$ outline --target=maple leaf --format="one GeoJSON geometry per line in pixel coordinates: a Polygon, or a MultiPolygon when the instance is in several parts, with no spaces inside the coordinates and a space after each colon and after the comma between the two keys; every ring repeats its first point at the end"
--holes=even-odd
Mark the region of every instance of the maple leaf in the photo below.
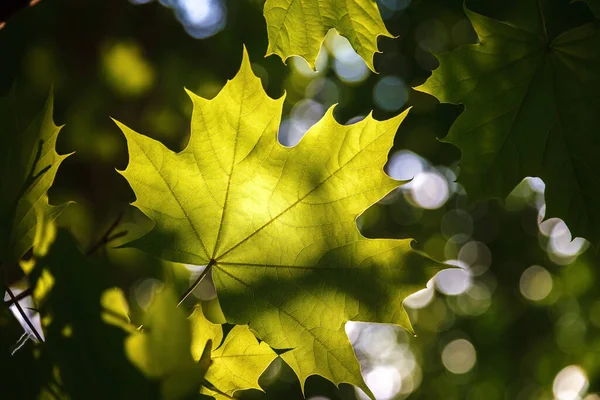
{"type": "Polygon", "coordinates": [[[452,126],[446,140],[462,150],[460,181],[472,198],[505,198],[525,176],[541,177],[546,184],[546,217],[559,217],[565,221],[575,236],[585,237],[597,246],[600,242],[600,139],[600,77],[597,73],[600,69],[600,21],[596,20],[551,38],[547,36],[542,6],[548,3],[530,0],[519,3],[518,22],[500,22],[464,8],[480,40],[479,44],[467,45],[450,52],[437,55],[441,65],[418,90],[434,95],[442,102],[465,105],[465,109],[452,126]]]}
{"type": "Polygon", "coordinates": [[[275,100],[268,97],[251,68],[245,49],[240,71],[213,100],[206,100],[188,92],[194,105],[189,143],[183,151],[174,153],[161,144],[118,123],[127,139],[130,161],[123,173],[137,196],[134,205],[156,222],[153,231],[134,242],[135,246],[166,260],[197,265],[209,265],[224,315],[229,323],[248,326],[273,348],[289,350],[281,356],[299,376],[302,387],[308,375],[318,374],[335,383],[351,383],[370,393],[362,378],[359,365],[344,330],[344,324],[349,320],[398,324],[411,330],[409,319],[402,305],[404,298],[422,287],[441,266],[412,249],[410,240],[363,238],[356,226],[356,216],[403,183],[388,177],[383,170],[396,130],[408,112],[386,121],[376,121],[370,116],[352,125],[340,125],[333,117],[332,107],[295,147],[284,147],[276,140],[284,97],[275,100]]]}
{"type": "Polygon", "coordinates": [[[387,30],[379,12],[376,2],[372,0],[348,0],[344,1],[328,0],[266,0],[264,7],[264,15],[266,20],[269,44],[266,55],[278,54],[284,61],[293,56],[302,56],[314,70],[317,57],[326,33],[331,29],[336,29],[339,34],[347,38],[356,52],[363,58],[369,68],[374,71],[373,59],[374,53],[378,52],[377,36],[394,37],[387,30]]]}
{"type": "Polygon", "coordinates": [[[210,356],[210,366],[205,376],[206,381],[211,384],[212,388],[206,385],[201,389],[201,393],[220,399],[230,399],[237,390],[255,389],[262,390],[258,382],[259,377],[277,356],[275,352],[264,342],[260,344],[247,326],[237,325],[230,331],[222,344],[223,334],[222,326],[208,321],[203,314],[201,306],[196,308],[190,317],[192,328],[192,354],[197,361],[201,358],[209,341],[215,349],[210,356]]]}
{"type": "Polygon", "coordinates": [[[43,111],[28,127],[23,127],[19,118],[20,114],[14,90],[10,95],[0,100],[0,109],[5,110],[9,117],[0,119],[0,131],[2,135],[2,146],[0,146],[0,158],[2,165],[0,179],[0,247],[0,263],[7,264],[18,261],[32,246],[37,222],[36,209],[46,214],[53,220],[64,210],[68,203],[58,206],[53,206],[48,203],[47,191],[52,184],[60,163],[69,155],[59,155],[55,150],[56,141],[61,128],[53,123],[53,97],[51,93],[43,111]]]}

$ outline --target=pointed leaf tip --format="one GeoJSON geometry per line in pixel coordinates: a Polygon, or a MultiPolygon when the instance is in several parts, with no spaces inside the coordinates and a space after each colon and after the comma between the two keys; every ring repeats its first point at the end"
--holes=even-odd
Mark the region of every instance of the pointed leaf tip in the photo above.
{"type": "Polygon", "coordinates": [[[266,20],[269,43],[266,55],[276,54],[285,62],[290,56],[301,56],[308,62],[311,68],[315,71],[315,63],[324,38],[330,29],[334,29],[349,40],[353,48],[365,62],[370,70],[374,72],[373,57],[378,50],[378,36],[393,37],[385,26],[376,2],[372,0],[355,0],[340,2],[333,0],[308,0],[303,2],[302,8],[286,0],[266,0],[264,7],[264,16],[266,20]],[[323,15],[328,15],[327,22],[324,22],[323,15]]]}
{"type": "Polygon", "coordinates": [[[140,134],[137,146],[128,146],[130,160],[125,176],[136,194],[136,206],[155,222],[155,228],[138,243],[140,248],[163,259],[202,266],[215,259],[211,272],[223,312],[229,324],[248,325],[265,343],[288,351],[281,356],[304,383],[308,376],[317,374],[337,384],[349,383],[366,389],[356,357],[343,327],[350,318],[371,322],[409,324],[399,311],[406,294],[425,286],[427,279],[406,281],[407,270],[419,278],[423,265],[406,240],[364,238],[355,226],[356,217],[399,185],[382,171],[397,128],[407,112],[383,122],[369,118],[357,124],[343,125],[334,120],[332,106],[323,119],[313,126],[295,147],[283,147],[277,140],[283,102],[269,98],[254,75],[250,79],[250,59],[244,54],[239,72],[214,99],[194,104],[189,145],[178,154],[140,134]],[[340,289],[349,292],[343,301],[339,296],[340,289]],[[318,288],[311,284],[317,277],[321,283],[318,288]],[[355,293],[357,287],[372,295],[355,293]]]}

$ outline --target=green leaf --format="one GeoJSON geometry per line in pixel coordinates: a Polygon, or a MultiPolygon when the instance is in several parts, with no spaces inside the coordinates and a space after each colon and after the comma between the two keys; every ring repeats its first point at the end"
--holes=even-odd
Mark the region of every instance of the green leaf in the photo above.
{"type": "Polygon", "coordinates": [[[233,398],[234,393],[239,390],[254,389],[262,390],[258,382],[259,377],[277,356],[275,352],[264,342],[259,343],[247,326],[237,325],[229,332],[223,343],[219,346],[222,340],[223,334],[221,325],[211,323],[204,317],[201,307],[197,307],[190,317],[192,321],[192,352],[195,358],[199,359],[209,339],[216,348],[211,355],[211,364],[204,378],[217,390],[212,390],[207,387],[203,387],[201,393],[218,398],[228,398],[221,393],[233,398]]]}
{"type": "Polygon", "coordinates": [[[144,332],[139,332],[127,338],[125,347],[127,355],[132,362],[148,377],[160,380],[162,399],[179,399],[188,398],[190,394],[198,392],[203,377],[208,367],[208,358],[202,358],[205,346],[203,346],[197,359],[204,361],[196,363],[192,357],[191,348],[191,334],[190,325],[181,309],[177,308],[177,300],[171,289],[167,287],[154,295],[155,297],[146,314],[144,325],[144,332]]]}
{"type": "Polygon", "coordinates": [[[53,97],[51,93],[42,114],[26,128],[21,125],[18,103],[14,90],[10,95],[0,100],[0,109],[4,110],[9,117],[0,120],[0,132],[2,136],[2,144],[0,148],[0,163],[2,164],[0,180],[0,248],[0,264],[16,262],[33,244],[36,222],[36,209],[43,211],[49,218],[54,219],[64,210],[68,203],[58,206],[52,206],[48,204],[47,192],[52,184],[59,165],[69,155],[58,155],[55,150],[56,141],[61,127],[56,126],[53,121],[53,97]]]}
{"type": "Polygon", "coordinates": [[[107,265],[100,261],[86,258],[80,251],[72,237],[65,231],[59,230],[54,240],[54,231],[45,228],[53,237],[45,239],[52,242],[45,253],[36,249],[37,258],[31,260],[28,273],[36,306],[40,312],[45,342],[37,344],[35,370],[30,372],[49,390],[64,392],[64,398],[89,398],[92,393],[94,398],[154,398],[155,385],[144,377],[126,357],[124,351],[125,340],[133,330],[126,313],[126,303],[122,292],[110,284],[107,265]]]}
{"type": "Polygon", "coordinates": [[[394,37],[387,30],[374,0],[349,0],[345,1],[327,0],[266,0],[264,8],[264,14],[266,21],[269,41],[267,55],[277,54],[285,61],[292,56],[302,56],[314,70],[317,57],[326,33],[331,29],[336,29],[339,34],[347,38],[356,52],[363,58],[369,68],[374,71],[373,59],[374,53],[378,52],[377,36],[394,37]]]}
{"type": "Polygon", "coordinates": [[[174,153],[160,143],[119,124],[127,139],[130,163],[123,173],[137,196],[134,205],[155,221],[156,227],[134,244],[163,259],[196,265],[211,264],[213,278],[223,312],[229,323],[248,326],[273,348],[290,350],[281,356],[299,376],[302,386],[309,375],[318,374],[335,383],[351,383],[370,393],[363,381],[358,362],[343,327],[348,320],[398,324],[412,331],[409,319],[402,305],[403,298],[423,287],[440,266],[411,248],[411,240],[365,239],[356,228],[356,216],[402,184],[386,175],[383,170],[396,130],[408,112],[386,121],[376,121],[370,115],[354,125],[340,125],[333,117],[333,107],[294,148],[284,147],[276,140],[284,98],[273,100],[266,95],[245,54],[240,71],[213,100],[206,100],[188,92],[194,104],[190,142],[181,153],[174,153]]]}
{"type": "Polygon", "coordinates": [[[521,5],[530,12],[518,16],[520,21],[529,16],[529,21],[521,26],[498,21],[465,9],[480,39],[480,43],[464,46],[451,52],[437,55],[441,65],[425,83],[416,89],[436,96],[441,102],[463,104],[466,108],[451,128],[446,140],[462,150],[460,181],[472,198],[504,198],[525,176],[541,177],[546,184],[547,217],[559,217],[565,221],[574,235],[585,237],[597,246],[600,242],[600,144],[600,74],[600,21],[594,21],[563,33],[552,39],[547,37],[544,16],[539,2],[529,0],[521,5]]]}

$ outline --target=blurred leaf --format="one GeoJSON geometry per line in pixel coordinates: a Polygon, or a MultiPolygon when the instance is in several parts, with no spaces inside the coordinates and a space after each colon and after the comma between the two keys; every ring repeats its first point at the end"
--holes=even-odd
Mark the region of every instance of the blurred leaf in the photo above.
{"type": "MultiPolygon", "coordinates": [[[[168,287],[154,294],[155,297],[146,314],[144,325],[144,332],[138,332],[127,339],[125,347],[127,355],[132,362],[149,377],[160,380],[162,399],[180,399],[187,398],[200,389],[200,384],[209,362],[195,363],[190,352],[191,340],[190,326],[181,309],[177,308],[177,303],[174,293],[168,287]]],[[[204,352],[204,346],[200,353],[204,352]]]]}
{"type": "Polygon", "coordinates": [[[347,38],[356,52],[362,57],[369,68],[374,71],[373,59],[374,53],[378,52],[377,36],[393,37],[387,30],[374,0],[352,0],[341,2],[333,0],[267,0],[264,7],[264,15],[266,19],[269,43],[266,56],[277,54],[285,61],[292,56],[302,56],[314,70],[317,57],[325,36],[330,29],[336,29],[339,34],[347,38]]]}
{"type": "Polygon", "coordinates": [[[594,21],[563,33],[552,39],[547,35],[543,1],[527,0],[520,5],[518,18],[529,22],[522,26],[497,21],[464,8],[480,39],[480,43],[461,47],[454,51],[438,55],[440,66],[425,83],[417,89],[436,96],[441,102],[465,105],[465,110],[451,128],[446,140],[462,150],[460,181],[473,198],[505,198],[525,176],[541,177],[546,184],[547,217],[559,217],[566,222],[574,236],[585,237],[598,246],[600,242],[600,157],[600,95],[600,21],[594,21]]]}
{"type": "Polygon", "coordinates": [[[402,184],[382,172],[396,131],[407,112],[386,121],[376,121],[370,116],[353,125],[339,125],[332,116],[333,108],[311,129],[296,147],[283,147],[276,139],[284,98],[273,100],[266,95],[245,53],[241,69],[216,98],[210,101],[189,93],[194,105],[190,143],[181,153],[174,153],[161,144],[120,124],[128,142],[130,163],[123,173],[137,195],[135,205],[156,222],[155,229],[133,244],[152,254],[171,261],[198,265],[209,264],[224,315],[229,323],[249,326],[266,342],[277,349],[291,349],[281,356],[295,371],[303,385],[308,376],[318,374],[335,383],[352,383],[371,393],[363,381],[358,363],[344,329],[347,320],[391,323],[412,329],[402,302],[406,296],[422,287],[441,266],[411,249],[411,240],[366,239],[357,230],[355,219],[368,207],[402,184]]]}
{"type": "Polygon", "coordinates": [[[68,203],[58,206],[52,206],[48,204],[47,192],[53,182],[59,165],[69,155],[60,155],[54,150],[60,128],[53,123],[53,94],[49,96],[43,112],[26,128],[21,120],[20,105],[13,90],[8,96],[0,99],[0,108],[8,118],[0,119],[0,132],[1,136],[0,159],[2,165],[0,179],[0,247],[0,263],[7,264],[17,261],[33,244],[36,222],[36,207],[51,219],[56,218],[64,209],[68,203]]]}
{"type": "Polygon", "coordinates": [[[39,308],[46,340],[39,345],[39,356],[36,373],[45,383],[45,390],[54,390],[59,387],[60,391],[73,398],[89,398],[92,392],[95,398],[153,398],[154,384],[146,380],[127,359],[124,352],[124,340],[134,330],[128,323],[125,302],[122,292],[111,285],[107,273],[107,266],[97,260],[88,259],[80,252],[71,236],[67,232],[59,230],[55,240],[45,256],[35,260],[35,264],[29,274],[36,304],[39,308]]]}
{"type": "Polygon", "coordinates": [[[223,396],[220,392],[232,397],[237,390],[256,389],[262,390],[258,382],[259,377],[269,365],[278,356],[265,342],[259,343],[247,326],[237,325],[229,332],[223,344],[219,346],[222,340],[223,334],[221,325],[211,323],[204,317],[201,306],[196,308],[190,318],[193,326],[192,341],[192,352],[195,358],[199,358],[204,350],[207,343],[212,342],[216,348],[210,356],[212,361],[204,378],[217,390],[203,387],[201,393],[218,398],[230,398],[223,396]]]}

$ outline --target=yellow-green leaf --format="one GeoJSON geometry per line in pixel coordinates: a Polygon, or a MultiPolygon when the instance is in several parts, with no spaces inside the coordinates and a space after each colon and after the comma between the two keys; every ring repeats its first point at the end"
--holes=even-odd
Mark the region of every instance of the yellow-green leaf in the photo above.
{"type": "Polygon", "coordinates": [[[310,66],[314,69],[316,59],[325,36],[330,29],[336,29],[339,34],[347,38],[356,52],[362,57],[370,69],[374,71],[373,60],[374,53],[378,52],[377,36],[393,37],[387,30],[374,0],[267,0],[264,7],[264,14],[266,21],[269,41],[267,55],[278,54],[284,61],[293,56],[300,56],[307,60],[310,66]]]}
{"type": "Polygon", "coordinates": [[[363,211],[403,183],[386,176],[383,170],[396,130],[408,112],[386,121],[376,121],[370,116],[353,125],[341,125],[334,120],[332,108],[295,147],[284,147],[276,140],[284,98],[273,100],[266,95],[245,54],[240,71],[212,101],[189,93],[194,105],[189,143],[181,153],[174,153],[161,144],[120,124],[128,143],[130,163],[123,173],[138,197],[134,204],[157,224],[150,233],[136,241],[135,245],[163,259],[196,265],[209,264],[223,313],[229,323],[248,326],[273,348],[291,349],[281,356],[295,371],[303,385],[308,376],[318,374],[335,383],[351,383],[369,391],[363,381],[358,362],[343,327],[348,320],[399,324],[411,331],[410,321],[402,305],[403,298],[422,287],[441,266],[412,249],[410,240],[363,238],[356,226],[356,219],[363,211]]]}
{"type": "Polygon", "coordinates": [[[5,112],[4,117],[0,119],[0,133],[1,137],[0,156],[1,169],[0,184],[0,263],[16,262],[33,244],[37,220],[36,211],[44,213],[48,218],[53,220],[63,211],[67,204],[52,207],[48,202],[47,192],[52,184],[60,163],[69,155],[59,155],[55,150],[56,141],[61,128],[53,123],[53,95],[50,95],[43,111],[37,119],[27,126],[22,126],[15,92],[0,100],[0,109],[5,112]]]}
{"type": "MultiPolygon", "coordinates": [[[[192,357],[191,348],[191,333],[189,323],[186,319],[182,310],[178,308],[176,298],[171,289],[167,287],[155,295],[154,299],[147,312],[143,332],[138,332],[127,338],[125,345],[126,353],[130,360],[147,376],[161,381],[161,391],[163,399],[180,399],[185,398],[199,389],[201,381],[208,365],[201,362],[196,363],[192,357]]],[[[201,360],[206,341],[197,359],[201,360]]]]}
{"type": "Polygon", "coordinates": [[[239,325],[234,327],[228,334],[223,343],[219,346],[223,336],[221,325],[211,323],[204,317],[201,307],[197,307],[191,317],[193,329],[192,344],[192,352],[195,358],[199,358],[208,341],[212,341],[215,348],[211,355],[211,364],[204,378],[217,390],[212,390],[207,387],[203,387],[201,393],[213,396],[217,398],[224,397],[220,392],[232,397],[237,390],[256,389],[262,390],[258,382],[259,377],[277,356],[275,352],[264,342],[259,343],[247,326],[239,325]]]}

